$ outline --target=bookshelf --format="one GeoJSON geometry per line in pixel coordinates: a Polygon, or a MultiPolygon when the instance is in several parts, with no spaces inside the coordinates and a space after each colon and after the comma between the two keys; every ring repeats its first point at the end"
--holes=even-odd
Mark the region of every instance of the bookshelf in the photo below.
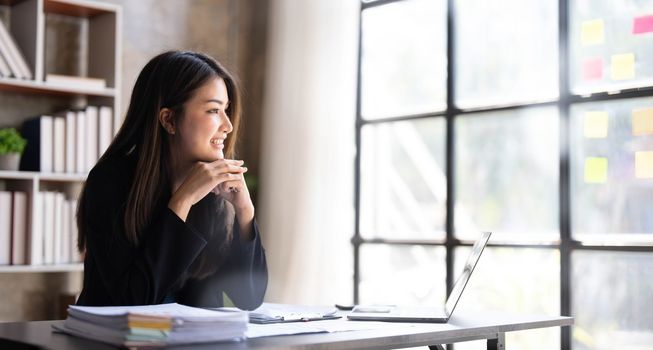
{"type": "MultiPolygon", "coordinates": [[[[20,128],[23,121],[42,115],[54,115],[66,110],[79,110],[89,106],[106,106],[111,108],[111,135],[115,135],[122,121],[120,115],[122,11],[121,6],[93,1],[75,0],[0,0],[0,19],[19,49],[32,75],[32,79],[22,79],[11,76],[0,76],[0,97],[4,100],[0,110],[4,114],[0,120],[0,127],[10,126],[20,128]],[[74,83],[53,83],[55,75],[73,78],[74,83]],[[35,101],[29,112],[22,111],[20,107],[25,105],[25,101],[35,101]],[[84,83],[91,80],[102,81],[104,85],[100,87],[84,83]]],[[[76,199],[88,173],[82,172],[0,171],[0,184],[5,191],[19,191],[27,194],[27,234],[31,238],[35,228],[44,225],[44,218],[33,213],[40,212],[42,198],[38,194],[43,191],[53,191],[65,193],[66,198],[76,199]]],[[[81,263],[55,263],[30,265],[0,265],[0,273],[78,272],[84,270],[81,263]]]]}

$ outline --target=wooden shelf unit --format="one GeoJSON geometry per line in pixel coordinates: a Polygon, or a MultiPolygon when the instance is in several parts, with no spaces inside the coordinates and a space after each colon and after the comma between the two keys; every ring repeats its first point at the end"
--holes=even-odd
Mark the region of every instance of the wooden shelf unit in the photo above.
{"type": "MultiPolygon", "coordinates": [[[[44,102],[43,96],[53,96],[60,97],[69,102],[67,108],[78,108],[87,105],[101,105],[110,106],[113,110],[113,135],[122,123],[120,106],[121,66],[122,11],[121,6],[93,1],[75,0],[0,0],[0,4],[9,15],[0,19],[6,27],[22,53],[29,68],[32,72],[34,79],[19,79],[11,77],[0,77],[0,96],[6,94],[10,102],[0,107],[0,112],[11,111],[11,98],[21,99],[32,98],[42,104],[37,107],[41,115],[52,115],[61,110],[60,99],[55,102],[44,102]],[[45,81],[47,74],[63,74],[47,67],[46,54],[58,56],[59,52],[47,52],[46,22],[49,15],[66,16],[79,21],[85,21],[84,50],[84,62],[78,62],[86,68],[87,76],[106,80],[106,88],[94,89],[81,86],[55,85],[45,81]]],[[[32,215],[39,204],[35,194],[42,190],[55,190],[65,192],[69,196],[76,196],[88,174],[66,173],[50,173],[19,171],[0,171],[0,180],[8,191],[25,191],[28,197],[28,236],[35,225],[41,225],[41,219],[36,215],[32,215]]],[[[77,263],[52,265],[8,265],[0,266],[0,273],[65,272],[83,271],[83,264],[77,263]]],[[[13,120],[26,120],[36,116],[32,113],[24,115],[14,110],[13,120]]]]}

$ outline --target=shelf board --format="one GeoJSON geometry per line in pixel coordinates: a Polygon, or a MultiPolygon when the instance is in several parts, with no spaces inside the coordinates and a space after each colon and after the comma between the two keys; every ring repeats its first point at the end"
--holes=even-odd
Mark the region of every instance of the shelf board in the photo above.
{"type": "Polygon", "coordinates": [[[72,272],[83,271],[84,267],[82,263],[71,263],[69,264],[47,265],[4,265],[0,266],[0,273],[15,273],[50,272],[72,272]]]}
{"type": "Polygon", "coordinates": [[[32,180],[58,181],[67,182],[82,182],[86,180],[87,174],[69,173],[46,173],[27,171],[0,171],[0,179],[9,179],[32,180]]]}
{"type": "Polygon", "coordinates": [[[58,14],[68,16],[90,18],[101,14],[118,12],[117,6],[111,4],[99,3],[90,3],[86,1],[68,0],[44,0],[44,12],[58,14]]]}
{"type": "Polygon", "coordinates": [[[0,91],[5,91],[23,93],[37,93],[47,95],[80,96],[92,96],[115,97],[116,93],[115,88],[93,89],[88,89],[54,85],[43,82],[39,82],[32,80],[25,80],[12,78],[0,77],[0,91]]]}
{"type": "Polygon", "coordinates": [[[12,6],[25,0],[0,0],[0,5],[5,6],[12,6]]]}

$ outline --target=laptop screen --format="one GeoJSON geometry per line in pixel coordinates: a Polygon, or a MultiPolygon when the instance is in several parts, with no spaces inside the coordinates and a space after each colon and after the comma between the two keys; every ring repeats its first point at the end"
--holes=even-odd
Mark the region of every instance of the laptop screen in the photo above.
{"type": "Polygon", "coordinates": [[[491,234],[490,232],[483,232],[480,238],[476,241],[468,258],[465,264],[462,272],[457,279],[445,305],[445,312],[447,317],[450,317],[453,312],[464,289],[479,259],[481,254],[489,239],[491,234]]]}

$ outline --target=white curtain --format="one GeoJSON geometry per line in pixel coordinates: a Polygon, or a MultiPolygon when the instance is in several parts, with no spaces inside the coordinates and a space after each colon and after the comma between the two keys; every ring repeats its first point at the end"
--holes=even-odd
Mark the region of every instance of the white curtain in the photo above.
{"type": "Polygon", "coordinates": [[[271,0],[264,105],[259,196],[257,214],[267,253],[270,280],[266,301],[314,305],[352,302],[353,296],[353,255],[350,240],[354,230],[353,184],[355,145],[356,69],[358,46],[358,28],[359,2],[351,0],[271,0]]]}

